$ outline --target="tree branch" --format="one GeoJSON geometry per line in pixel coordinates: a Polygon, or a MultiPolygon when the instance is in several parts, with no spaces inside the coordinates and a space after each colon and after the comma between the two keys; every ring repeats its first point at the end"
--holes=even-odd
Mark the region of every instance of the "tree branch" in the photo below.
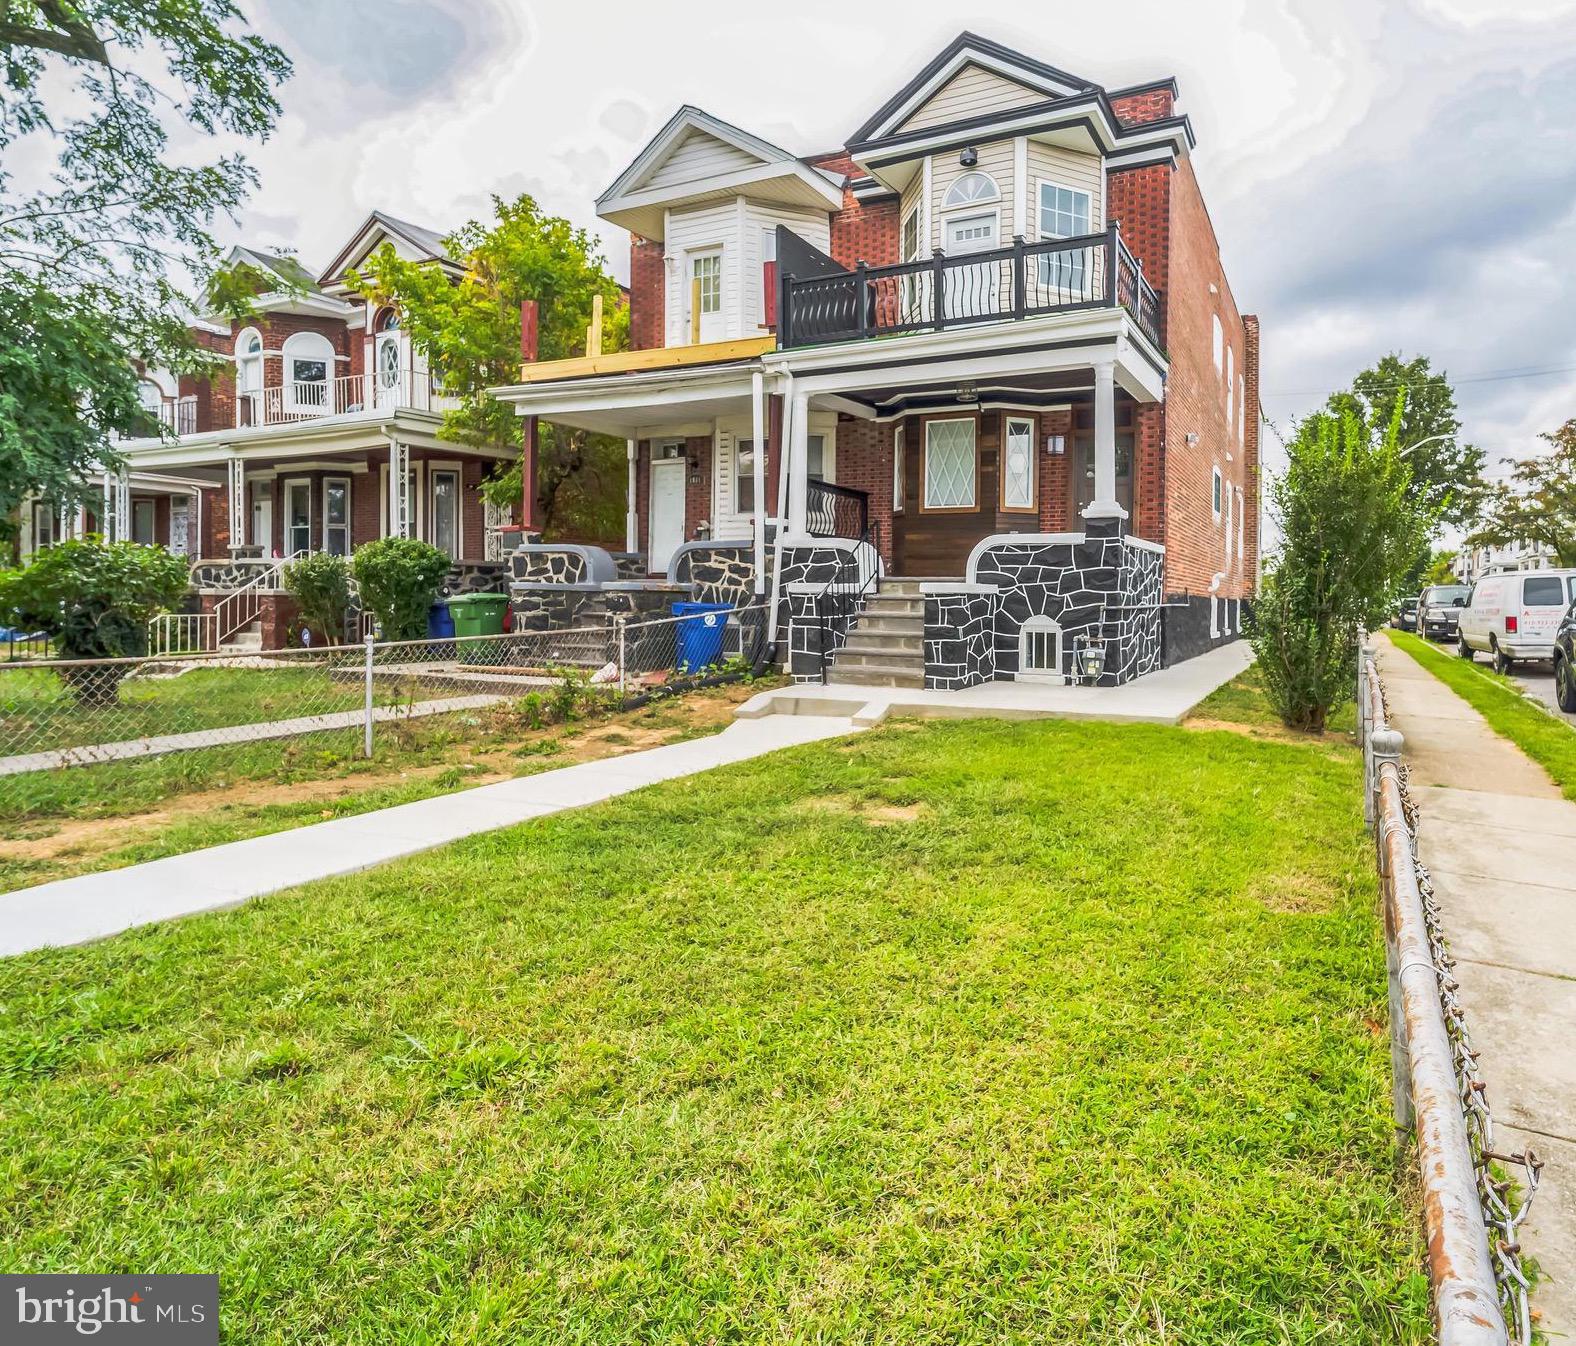
{"type": "Polygon", "coordinates": [[[105,42],[86,24],[58,0],[34,0],[40,11],[54,28],[38,28],[0,19],[0,47],[26,47],[51,51],[69,58],[85,60],[108,67],[110,63],[105,42]]]}

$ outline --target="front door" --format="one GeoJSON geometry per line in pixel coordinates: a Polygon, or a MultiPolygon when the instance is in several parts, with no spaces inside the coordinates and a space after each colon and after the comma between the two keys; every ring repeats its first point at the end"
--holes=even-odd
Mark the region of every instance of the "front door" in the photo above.
{"type": "MultiPolygon", "coordinates": [[[[999,313],[998,294],[1002,286],[998,271],[1003,263],[989,262],[963,267],[949,267],[945,274],[945,317],[956,318],[991,316],[999,313]]],[[[945,226],[945,249],[948,257],[992,249],[997,246],[997,219],[993,212],[949,217],[945,226]]]]}
{"type": "Polygon", "coordinates": [[[402,363],[401,336],[398,328],[381,332],[377,335],[375,343],[375,392],[376,406],[381,409],[393,408],[401,405],[400,396],[402,389],[402,363]]]}
{"type": "Polygon", "coordinates": [[[726,336],[722,302],[722,252],[718,249],[689,254],[690,284],[688,306],[691,313],[691,333],[695,332],[695,318],[698,313],[699,341],[703,343],[723,340],[726,336]]]}
{"type": "Polygon", "coordinates": [[[272,482],[258,484],[252,487],[250,544],[262,547],[262,554],[266,556],[273,554],[273,534],[272,517],[273,513],[272,482]]]}
{"type": "Polygon", "coordinates": [[[288,557],[312,551],[311,520],[311,482],[306,480],[293,480],[285,484],[285,520],[284,555],[288,557]]]}
{"type": "Polygon", "coordinates": [[[189,550],[190,505],[186,500],[172,500],[171,507],[169,550],[176,555],[186,555],[189,550]]]}
{"type": "Polygon", "coordinates": [[[683,445],[654,450],[658,454],[670,453],[676,447],[679,456],[660,456],[653,459],[652,468],[648,569],[653,572],[665,572],[672,554],[684,540],[684,508],[687,464],[683,454],[683,445]]]}

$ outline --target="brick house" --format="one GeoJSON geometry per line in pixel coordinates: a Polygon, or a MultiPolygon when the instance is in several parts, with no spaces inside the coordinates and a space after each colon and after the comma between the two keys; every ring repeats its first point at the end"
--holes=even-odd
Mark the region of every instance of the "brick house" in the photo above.
{"type": "MultiPolygon", "coordinates": [[[[500,587],[504,573],[497,528],[504,520],[481,500],[480,483],[509,454],[459,446],[438,437],[442,414],[450,405],[393,310],[375,305],[351,289],[346,276],[387,242],[403,257],[460,274],[437,233],[374,211],[329,265],[315,276],[291,258],[240,246],[229,257],[280,283],[258,297],[248,320],[200,319],[191,327],[197,340],[223,363],[212,377],[145,369],[141,373],[144,404],[165,425],[165,435],[120,442],[127,470],[117,478],[106,475],[99,504],[62,517],[39,501],[24,512],[23,554],[65,535],[85,531],[163,545],[192,559],[194,588],[203,611],[217,610],[238,588],[256,590],[258,601],[223,605],[269,646],[282,643],[294,611],[280,590],[279,562],[307,551],[347,555],[362,542],[391,535],[419,536],[446,550],[456,563],[450,586],[500,587]]],[[[239,632],[219,631],[206,633],[222,644],[239,632]]]]}
{"type": "MultiPolygon", "coordinates": [[[[1172,78],[1112,90],[965,32],[907,82],[834,152],[803,157],[685,105],[596,202],[601,217],[631,233],[631,352],[523,366],[520,383],[494,391],[533,425],[543,421],[624,437],[629,465],[626,549],[640,570],[676,581],[724,573],[766,602],[796,677],[954,688],[998,678],[1125,680],[1235,637],[1257,573],[1259,495],[1258,322],[1236,306],[1191,162],[1195,139],[1172,78]]],[[[532,555],[515,557],[517,583],[532,586],[547,575],[532,555]]]]}

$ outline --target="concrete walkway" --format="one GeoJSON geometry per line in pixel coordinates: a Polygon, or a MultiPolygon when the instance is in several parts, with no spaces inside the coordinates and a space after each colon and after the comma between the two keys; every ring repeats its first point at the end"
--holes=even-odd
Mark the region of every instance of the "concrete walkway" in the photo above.
{"type": "Polygon", "coordinates": [[[1543,1270],[1533,1301],[1542,1327],[1554,1341],[1576,1336],[1576,804],[1566,800],[1541,767],[1490,728],[1478,712],[1420,665],[1386,641],[1375,641],[1392,723],[1405,736],[1404,752],[1420,814],[1419,853],[1432,875],[1454,955],[1475,1048],[1479,1048],[1500,1150],[1511,1153],[1530,1144],[1547,1163],[1525,1232],[1524,1245],[1543,1270]]]}
{"type": "MultiPolygon", "coordinates": [[[[209,728],[203,730],[78,746],[0,758],[0,776],[146,757],[187,750],[283,738],[329,730],[362,727],[365,719],[364,709],[359,709],[272,721],[209,728]]],[[[417,703],[374,707],[373,722],[410,719],[489,706],[507,698],[501,695],[490,694],[436,699],[417,703]]]]}
{"type": "Polygon", "coordinates": [[[444,795],[393,808],[258,837],[130,867],[48,883],[0,897],[0,957],[100,938],[143,924],[224,907],[315,880],[351,873],[464,838],[791,746],[850,733],[856,727],[846,718],[775,717],[762,721],[736,722],[717,735],[444,795]]]}
{"type": "Polygon", "coordinates": [[[1036,681],[999,681],[956,692],[843,684],[802,684],[760,693],[737,711],[741,718],[787,715],[836,715],[850,717],[857,726],[871,726],[888,717],[945,718],[959,717],[1096,719],[1110,722],[1176,724],[1202,699],[1249,667],[1254,656],[1246,640],[1239,640],[1118,687],[1088,687],[1036,681]]]}

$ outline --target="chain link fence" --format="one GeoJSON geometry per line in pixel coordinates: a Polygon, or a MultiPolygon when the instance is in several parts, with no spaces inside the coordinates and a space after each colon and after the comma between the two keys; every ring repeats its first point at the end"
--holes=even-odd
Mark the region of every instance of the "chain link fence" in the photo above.
{"type": "Polygon", "coordinates": [[[342,645],[244,654],[204,653],[99,661],[25,660],[0,663],[0,818],[28,816],[27,792],[16,785],[29,774],[183,753],[248,750],[270,742],[299,740],[344,756],[372,756],[380,737],[440,716],[482,737],[623,708],[760,673],[765,653],[766,607],[756,606],[673,617],[625,620],[571,629],[342,645]]]}
{"type": "Polygon", "coordinates": [[[1399,1129],[1417,1135],[1436,1323],[1441,1346],[1530,1346],[1534,1339],[1527,1275],[1518,1233],[1537,1190],[1543,1165],[1531,1147],[1514,1154],[1497,1150],[1486,1084],[1478,1064],[1430,876],[1417,854],[1416,836],[1420,818],[1401,756],[1402,736],[1389,726],[1383,690],[1370,647],[1364,647],[1359,664],[1357,703],[1365,777],[1365,814],[1376,838],[1384,906],[1396,1122],[1399,1129]]]}

